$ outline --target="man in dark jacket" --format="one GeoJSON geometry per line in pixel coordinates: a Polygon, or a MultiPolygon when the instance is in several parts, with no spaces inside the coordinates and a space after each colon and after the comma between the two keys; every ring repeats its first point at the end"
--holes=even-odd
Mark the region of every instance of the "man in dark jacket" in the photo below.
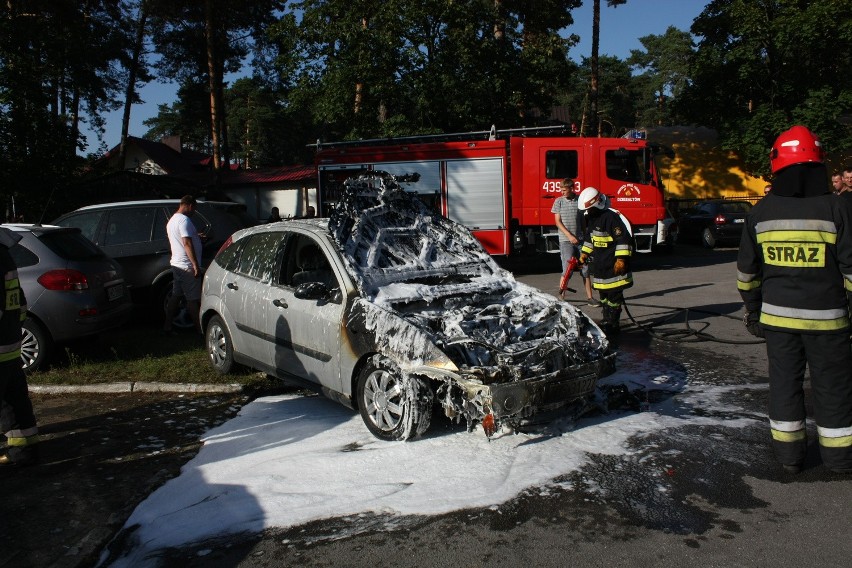
{"type": "Polygon", "coordinates": [[[745,304],[745,324],[749,332],[766,340],[770,386],[769,418],[773,449],[777,459],[788,472],[795,473],[801,470],[806,454],[806,409],[803,385],[806,365],[810,371],[814,412],[821,456],[826,467],[838,472],[852,472],[852,354],[849,337],[850,328],[849,309],[852,291],[852,206],[849,201],[829,192],[823,149],[819,138],[803,126],[795,126],[779,136],[769,153],[774,177],[772,190],[753,207],[742,235],[737,264],[738,288],[745,304]]]}
{"type": "Polygon", "coordinates": [[[585,264],[590,254],[595,258],[591,268],[592,278],[592,286],[599,291],[603,314],[602,329],[608,334],[620,332],[619,320],[624,300],[623,291],[632,286],[633,282],[629,266],[629,259],[632,254],[632,236],[620,215],[606,206],[607,200],[595,187],[587,187],[580,194],[578,200],[578,209],[587,213],[587,225],[584,244],[582,244],[580,262],[585,264]]]}
{"type": "Polygon", "coordinates": [[[0,304],[0,399],[7,405],[3,411],[3,420],[8,449],[6,453],[0,456],[0,465],[28,465],[34,463],[37,459],[35,444],[38,440],[38,432],[21,359],[21,342],[22,338],[21,323],[26,315],[26,300],[19,283],[16,266],[8,250],[20,240],[20,236],[4,228],[0,228],[0,272],[3,276],[4,286],[2,300],[0,304]]]}

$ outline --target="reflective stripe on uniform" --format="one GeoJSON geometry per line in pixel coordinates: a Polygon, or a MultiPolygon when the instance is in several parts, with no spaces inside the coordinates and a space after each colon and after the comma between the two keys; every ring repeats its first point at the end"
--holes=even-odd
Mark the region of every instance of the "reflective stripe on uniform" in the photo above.
{"type": "Polygon", "coordinates": [[[758,222],[755,226],[755,230],[758,242],[763,242],[769,239],[778,241],[793,242],[823,242],[836,243],[836,226],[832,221],[815,219],[777,219],[758,222]]]}
{"type": "Polygon", "coordinates": [[[29,428],[11,430],[5,433],[9,445],[22,446],[36,442],[33,440],[27,441],[28,439],[37,437],[38,431],[37,425],[29,428]]]}
{"type": "Polygon", "coordinates": [[[778,421],[770,419],[771,434],[773,439],[780,442],[796,442],[806,439],[805,421],[778,421]]]}
{"type": "Polygon", "coordinates": [[[818,310],[810,309],[793,308],[778,306],[764,302],[761,308],[760,322],[767,325],[789,329],[821,331],[834,331],[843,329],[849,326],[848,307],[818,310]]]}
{"type": "Polygon", "coordinates": [[[620,257],[631,256],[631,249],[629,244],[623,244],[621,245],[617,245],[615,251],[615,256],[620,257]]]}
{"type": "Polygon", "coordinates": [[[737,288],[742,291],[747,291],[754,290],[762,286],[762,280],[755,280],[750,282],[746,282],[738,280],[737,283],[737,288]]]}
{"type": "Polygon", "coordinates": [[[10,345],[0,346],[0,362],[5,362],[14,360],[20,357],[21,353],[21,342],[19,341],[10,345]]]}
{"type": "Polygon", "coordinates": [[[826,266],[826,244],[836,245],[837,235],[834,223],[823,220],[786,219],[782,220],[764,221],[757,223],[755,227],[757,242],[762,248],[764,262],[769,265],[798,268],[822,268],[826,266]]]}
{"type": "Polygon", "coordinates": [[[593,287],[596,289],[612,289],[626,286],[632,284],[632,274],[613,276],[612,278],[597,278],[593,277],[593,287]]]}
{"type": "Polygon", "coordinates": [[[593,247],[598,248],[607,248],[613,242],[613,238],[609,234],[596,232],[591,234],[591,239],[593,247]]]}
{"type": "Polygon", "coordinates": [[[21,296],[20,293],[20,286],[16,271],[13,270],[7,273],[5,279],[5,294],[4,311],[19,309],[21,296]]]}
{"type": "Polygon", "coordinates": [[[819,442],[821,446],[838,448],[843,447],[852,447],[852,427],[842,428],[827,428],[818,426],[819,442]]]}
{"type": "Polygon", "coordinates": [[[757,289],[763,284],[759,274],[745,273],[738,270],[737,273],[737,286],[739,290],[746,291],[757,289]]]}
{"type": "Polygon", "coordinates": [[[844,286],[846,291],[848,292],[852,291],[852,275],[846,274],[844,274],[844,286]]]}

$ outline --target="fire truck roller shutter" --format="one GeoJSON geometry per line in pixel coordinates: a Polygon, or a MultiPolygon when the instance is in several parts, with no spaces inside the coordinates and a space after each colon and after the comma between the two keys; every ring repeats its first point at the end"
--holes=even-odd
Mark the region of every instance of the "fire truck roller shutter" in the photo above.
{"type": "Polygon", "coordinates": [[[502,158],[489,158],[487,159],[461,160],[448,160],[446,164],[448,217],[466,226],[472,230],[487,230],[504,229],[506,206],[504,192],[504,164],[502,158]]]}

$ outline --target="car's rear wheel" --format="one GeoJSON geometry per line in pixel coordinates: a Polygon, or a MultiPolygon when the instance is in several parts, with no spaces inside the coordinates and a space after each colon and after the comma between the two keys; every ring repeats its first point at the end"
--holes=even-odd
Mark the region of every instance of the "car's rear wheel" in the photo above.
{"type": "Polygon", "coordinates": [[[220,374],[228,374],[235,368],[233,346],[230,334],[224,322],[220,316],[213,316],[207,324],[205,335],[205,341],[207,348],[209,359],[214,370],[220,374]]]}
{"type": "Polygon", "coordinates": [[[711,249],[715,247],[716,243],[716,239],[711,229],[708,227],[703,230],[702,235],[702,243],[705,248],[709,248],[711,249]]]}
{"type": "Polygon", "coordinates": [[[404,377],[397,367],[385,357],[374,356],[359,375],[356,391],[358,408],[365,425],[377,437],[384,440],[406,440],[423,434],[430,426],[433,395],[431,388],[425,381],[411,377],[404,377]]]}
{"type": "Polygon", "coordinates": [[[28,373],[33,372],[46,367],[52,347],[52,341],[48,333],[43,326],[31,318],[27,318],[22,324],[22,334],[21,355],[24,371],[28,373]]]}

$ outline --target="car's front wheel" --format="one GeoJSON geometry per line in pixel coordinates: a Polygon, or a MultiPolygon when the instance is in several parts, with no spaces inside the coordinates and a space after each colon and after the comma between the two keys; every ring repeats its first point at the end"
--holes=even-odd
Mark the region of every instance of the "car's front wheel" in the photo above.
{"type": "Polygon", "coordinates": [[[46,366],[51,350],[51,340],[49,335],[42,325],[31,318],[27,318],[22,324],[22,333],[21,356],[23,363],[24,372],[34,372],[46,366]]]}
{"type": "Polygon", "coordinates": [[[703,230],[702,235],[702,243],[705,248],[711,249],[715,247],[716,243],[716,239],[711,229],[708,227],[703,230]]]}
{"type": "Polygon", "coordinates": [[[205,339],[209,359],[214,370],[220,374],[228,374],[235,368],[233,346],[230,334],[223,320],[218,315],[212,317],[206,326],[205,339]]]}
{"type": "Polygon", "coordinates": [[[423,434],[430,426],[433,395],[431,388],[425,381],[412,377],[403,376],[398,367],[385,357],[374,356],[359,375],[356,392],[359,411],[366,426],[376,437],[385,440],[406,440],[423,434]]]}

